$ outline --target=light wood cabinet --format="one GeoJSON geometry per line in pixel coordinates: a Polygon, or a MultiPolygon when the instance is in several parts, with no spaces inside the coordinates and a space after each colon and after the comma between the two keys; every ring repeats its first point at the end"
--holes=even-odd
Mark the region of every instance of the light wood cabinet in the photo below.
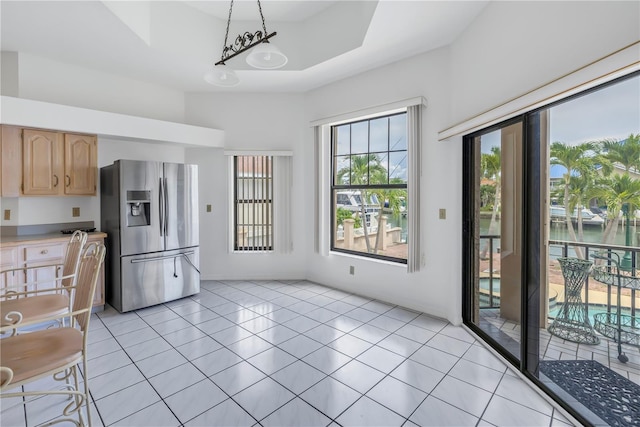
{"type": "Polygon", "coordinates": [[[26,282],[30,284],[35,284],[28,290],[44,291],[61,285],[56,282],[56,277],[62,274],[60,265],[64,262],[66,247],[66,243],[52,243],[48,244],[29,245],[23,246],[21,251],[24,259],[24,266],[30,268],[27,271],[26,282]]]}
{"type": "Polygon", "coordinates": [[[59,133],[32,129],[23,129],[23,194],[28,195],[55,195],[62,194],[63,162],[63,147],[59,133]]]}
{"type": "MultiPolygon", "coordinates": [[[[55,276],[62,273],[57,270],[62,267],[50,267],[51,264],[63,264],[68,242],[67,238],[57,238],[40,240],[32,243],[11,244],[0,247],[0,271],[25,266],[30,268],[26,275],[22,272],[10,273],[0,276],[0,294],[7,287],[17,287],[26,283],[37,283],[36,287],[29,288],[44,291],[55,286],[55,276]]],[[[105,303],[105,292],[104,263],[99,275],[93,302],[93,307],[102,307],[105,303]]],[[[95,242],[104,243],[104,233],[89,235],[88,242],[95,242]]]]}
{"type": "Polygon", "coordinates": [[[5,197],[18,197],[20,194],[20,188],[22,180],[22,129],[19,127],[2,125],[0,133],[0,178],[1,182],[0,189],[0,194],[5,197]]]}
{"type": "MultiPolygon", "coordinates": [[[[0,248],[0,271],[16,268],[19,264],[18,248],[14,247],[8,247],[6,248],[0,248]]],[[[15,287],[19,283],[24,282],[24,277],[22,272],[11,272],[9,273],[0,275],[0,288],[11,287],[15,287]]]]}
{"type": "Polygon", "coordinates": [[[35,196],[82,195],[96,195],[97,183],[97,137],[93,135],[66,133],[48,130],[22,128],[14,126],[2,125],[0,136],[0,185],[1,195],[7,197],[17,197],[21,195],[35,196]]]}
{"type": "Polygon", "coordinates": [[[68,195],[96,195],[97,158],[97,152],[96,137],[87,135],[65,134],[64,138],[65,172],[65,176],[64,193],[68,195]]]}

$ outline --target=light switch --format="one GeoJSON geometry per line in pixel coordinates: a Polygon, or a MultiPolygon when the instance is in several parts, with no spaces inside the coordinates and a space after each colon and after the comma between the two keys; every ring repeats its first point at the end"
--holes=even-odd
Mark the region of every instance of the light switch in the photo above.
{"type": "Polygon", "coordinates": [[[446,209],[441,209],[443,208],[439,209],[439,219],[443,220],[446,219],[446,209]]]}
{"type": "Polygon", "coordinates": [[[206,207],[206,212],[211,212],[212,210],[212,206],[211,204],[207,204],[206,207]]]}
{"type": "Polygon", "coordinates": [[[75,217],[79,217],[80,215],[80,208],[78,207],[73,207],[72,210],[72,216],[75,217]]]}
{"type": "Polygon", "coordinates": [[[11,210],[9,209],[5,209],[4,212],[4,220],[9,221],[11,217],[11,210]]]}

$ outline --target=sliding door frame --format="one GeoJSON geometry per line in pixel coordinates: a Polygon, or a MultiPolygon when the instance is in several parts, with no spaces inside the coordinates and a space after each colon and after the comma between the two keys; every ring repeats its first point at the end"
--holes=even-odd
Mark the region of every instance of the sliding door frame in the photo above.
{"type": "MultiPolygon", "coordinates": [[[[519,358],[504,348],[486,332],[473,322],[473,314],[475,299],[473,286],[475,278],[476,265],[475,246],[474,236],[479,223],[476,219],[474,190],[477,178],[475,175],[479,152],[475,147],[475,138],[517,123],[522,123],[523,129],[523,144],[526,139],[524,115],[520,115],[463,137],[463,212],[468,213],[463,218],[462,266],[463,270],[462,311],[464,324],[468,327],[511,363],[519,368],[522,358],[526,351],[526,331],[522,330],[520,353],[519,358]]],[[[523,242],[526,250],[526,236],[523,229],[523,242]]],[[[523,148],[523,163],[527,151],[523,148]]],[[[524,299],[521,299],[521,305],[524,310],[524,299]]],[[[525,269],[523,269],[522,275],[524,279],[525,269]]],[[[524,211],[526,219],[528,213],[524,211]]],[[[526,174],[526,169],[522,172],[526,174]]],[[[527,181],[523,179],[523,184],[527,181]]]]}
{"type": "Polygon", "coordinates": [[[463,218],[463,245],[462,250],[463,286],[462,295],[463,323],[515,367],[524,376],[547,394],[583,425],[590,425],[589,421],[569,405],[538,379],[539,362],[540,289],[541,248],[543,236],[540,219],[542,214],[541,185],[541,145],[540,118],[542,111],[552,107],[550,105],[515,117],[490,127],[463,137],[463,211],[469,214],[463,218]],[[521,327],[520,358],[517,357],[502,346],[486,332],[473,322],[474,295],[475,253],[474,232],[479,225],[475,220],[475,205],[473,185],[478,178],[475,174],[476,154],[480,152],[474,147],[476,137],[511,125],[520,121],[523,127],[522,156],[523,177],[522,184],[522,216],[521,220],[522,236],[521,309],[521,327]]]}
{"type": "Polygon", "coordinates": [[[542,162],[547,162],[546,153],[543,159],[541,147],[543,137],[541,133],[542,116],[544,112],[555,106],[640,75],[640,71],[635,71],[581,92],[532,110],[463,137],[463,171],[462,184],[463,210],[467,215],[463,216],[462,225],[463,236],[462,243],[462,305],[463,323],[502,356],[517,368],[519,372],[541,389],[578,421],[584,425],[592,425],[589,421],[538,379],[539,367],[541,273],[541,249],[545,238],[541,224],[543,203],[542,194],[541,170],[542,162]],[[476,215],[475,211],[474,188],[476,177],[476,155],[479,151],[474,148],[474,139],[479,136],[508,126],[519,121],[523,122],[523,147],[522,153],[523,180],[522,257],[521,328],[520,360],[504,348],[500,344],[473,322],[474,294],[475,254],[474,232],[479,225],[475,221],[476,215]]]}

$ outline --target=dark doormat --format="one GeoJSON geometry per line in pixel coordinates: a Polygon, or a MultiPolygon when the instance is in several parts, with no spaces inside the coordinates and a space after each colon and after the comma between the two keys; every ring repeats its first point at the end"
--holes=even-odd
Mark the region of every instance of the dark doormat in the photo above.
{"type": "Polygon", "coordinates": [[[579,361],[540,361],[540,372],[573,397],[579,402],[611,426],[640,426],[640,386],[627,379],[596,361],[589,360],[579,361]]]}

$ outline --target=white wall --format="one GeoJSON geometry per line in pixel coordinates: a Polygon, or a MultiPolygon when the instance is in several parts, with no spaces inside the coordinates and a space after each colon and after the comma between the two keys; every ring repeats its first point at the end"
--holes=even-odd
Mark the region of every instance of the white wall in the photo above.
{"type": "Polygon", "coordinates": [[[185,146],[160,143],[145,143],[100,137],[98,141],[98,167],[106,166],[111,164],[116,160],[120,159],[158,161],[179,163],[184,162],[185,154],[185,146]]]}
{"type": "MultiPolygon", "coordinates": [[[[405,266],[332,253],[326,257],[313,253],[313,246],[310,240],[307,249],[307,278],[314,281],[394,303],[459,322],[460,310],[456,303],[461,285],[460,276],[460,242],[461,146],[454,144],[436,142],[437,130],[449,119],[450,95],[449,49],[443,48],[340,81],[308,93],[306,97],[306,121],[310,121],[418,96],[425,96],[428,104],[423,116],[422,153],[423,175],[421,181],[422,202],[420,219],[422,230],[421,244],[424,262],[420,272],[408,274],[405,266]],[[438,220],[438,208],[447,208],[447,220],[438,220]],[[355,275],[349,275],[349,266],[355,266],[355,275]]],[[[305,216],[313,217],[313,176],[307,172],[306,183],[305,216]]],[[[305,170],[313,171],[312,150],[308,149],[305,170]]]]}
{"type": "Polygon", "coordinates": [[[495,1],[490,3],[478,17],[452,45],[452,69],[454,83],[452,87],[452,125],[547,83],[630,44],[640,40],[640,1],[495,1]]]}
{"type": "Polygon", "coordinates": [[[99,216],[96,220],[96,211],[99,215],[99,196],[40,196],[26,197],[15,198],[1,198],[0,203],[3,209],[11,209],[12,220],[6,222],[3,217],[1,225],[6,226],[17,226],[41,224],[47,224],[88,221],[95,221],[95,225],[99,223],[99,216]],[[80,207],[80,217],[72,217],[72,208],[80,207]]]}
{"type": "Polygon", "coordinates": [[[19,96],[19,81],[18,52],[8,52],[2,51],[0,54],[0,93],[5,96],[19,96]]]}
{"type": "Polygon", "coordinates": [[[201,270],[203,279],[300,279],[305,277],[305,253],[308,238],[312,233],[312,216],[308,217],[302,204],[305,197],[303,183],[309,173],[304,168],[304,145],[310,143],[305,138],[305,127],[303,96],[295,94],[216,94],[188,93],[186,97],[186,121],[190,124],[225,129],[225,150],[282,150],[293,151],[293,177],[292,200],[294,201],[293,248],[292,254],[260,253],[230,253],[228,247],[229,224],[228,211],[229,192],[228,165],[223,149],[187,148],[186,162],[199,164],[201,270]],[[213,205],[211,214],[204,211],[207,203],[213,205]]]}
{"type": "Polygon", "coordinates": [[[153,84],[61,62],[42,57],[19,52],[19,97],[23,98],[112,112],[176,122],[184,122],[184,99],[183,92],[153,84]]]}

